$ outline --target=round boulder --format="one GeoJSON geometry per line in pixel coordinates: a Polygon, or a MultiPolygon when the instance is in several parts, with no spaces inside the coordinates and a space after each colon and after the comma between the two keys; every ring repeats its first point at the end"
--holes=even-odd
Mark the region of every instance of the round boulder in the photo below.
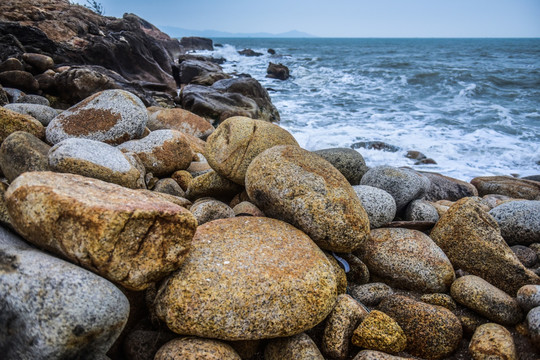
{"type": "Polygon", "coordinates": [[[469,351],[473,358],[474,359],[494,359],[517,360],[518,356],[512,335],[506,328],[498,324],[492,323],[487,323],[478,327],[474,333],[469,345],[469,351]]]}
{"type": "Polygon", "coordinates": [[[493,217],[500,227],[501,234],[508,244],[512,245],[517,244],[527,245],[540,242],[540,201],[531,201],[512,201],[504,203],[492,209],[489,213],[493,217]]]}
{"type": "Polygon", "coordinates": [[[7,179],[11,182],[22,173],[30,171],[45,171],[49,170],[48,157],[50,146],[29,133],[21,131],[17,131],[8,136],[2,143],[0,147],[0,168],[7,179]]]}
{"type": "Polygon", "coordinates": [[[184,109],[178,108],[170,108],[150,107],[147,109],[149,116],[147,126],[152,131],[163,129],[167,129],[176,130],[186,134],[189,134],[198,138],[205,139],[215,130],[209,121],[199,116],[184,109]]]}
{"type": "Polygon", "coordinates": [[[0,143],[4,141],[11,133],[18,131],[22,131],[30,133],[39,139],[45,139],[45,128],[41,123],[32,116],[19,113],[0,106],[0,143]]]}
{"type": "Polygon", "coordinates": [[[378,350],[391,353],[396,353],[404,350],[406,346],[407,342],[406,336],[397,322],[389,316],[384,313],[377,310],[372,310],[363,320],[353,333],[352,342],[355,345],[364,348],[374,350],[378,350]]]}
{"type": "Polygon", "coordinates": [[[362,177],[368,170],[368,168],[363,157],[359,152],[349,148],[328,148],[330,149],[325,149],[314,151],[314,153],[322,157],[329,162],[344,175],[351,185],[359,185],[362,177]]]}
{"type": "Polygon", "coordinates": [[[14,111],[21,114],[29,115],[33,117],[40,122],[43,126],[47,126],[53,118],[57,116],[58,114],[56,110],[48,106],[36,104],[21,103],[5,104],[4,108],[14,111]]]}
{"type": "Polygon", "coordinates": [[[367,214],[369,219],[371,228],[377,228],[389,223],[393,220],[396,214],[396,203],[393,197],[386,191],[375,187],[364,185],[357,185],[353,187],[367,214]]]}

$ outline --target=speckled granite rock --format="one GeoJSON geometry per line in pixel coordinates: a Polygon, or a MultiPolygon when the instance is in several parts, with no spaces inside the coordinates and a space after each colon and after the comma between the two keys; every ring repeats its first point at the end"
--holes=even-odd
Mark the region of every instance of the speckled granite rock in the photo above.
{"type": "Polygon", "coordinates": [[[414,200],[408,204],[406,208],[405,215],[405,220],[410,221],[424,221],[435,222],[439,220],[439,215],[437,209],[430,203],[424,200],[420,199],[421,200],[414,200]]]}
{"type": "Polygon", "coordinates": [[[17,99],[16,103],[20,103],[31,104],[39,105],[50,106],[50,102],[49,101],[46,97],[34,94],[26,94],[17,99]]]}
{"type": "Polygon", "coordinates": [[[351,253],[342,253],[341,256],[343,259],[347,261],[350,267],[349,272],[346,273],[348,283],[356,284],[358,285],[365,284],[369,282],[370,276],[369,270],[365,264],[355,255],[351,253]]]}
{"type": "Polygon", "coordinates": [[[530,310],[527,315],[526,319],[530,338],[537,349],[540,350],[540,305],[530,310]]]}
{"type": "Polygon", "coordinates": [[[343,360],[347,358],[349,353],[351,338],[353,333],[359,322],[365,318],[368,314],[366,309],[349,295],[343,294],[338,296],[336,305],[326,320],[326,325],[324,330],[324,334],[322,342],[322,350],[324,354],[332,359],[343,360]]]}
{"type": "Polygon", "coordinates": [[[368,168],[363,157],[358,151],[348,148],[328,148],[330,149],[325,149],[314,151],[314,153],[322,157],[329,162],[339,171],[344,175],[351,185],[359,185],[362,177],[368,170],[368,168]]]}
{"type": "Polygon", "coordinates": [[[530,311],[532,308],[540,306],[540,285],[526,285],[518,290],[516,300],[525,313],[526,312],[530,311]]]}
{"type": "Polygon", "coordinates": [[[397,322],[389,316],[382,312],[373,309],[363,320],[353,333],[352,342],[354,345],[367,349],[383,351],[389,353],[396,353],[404,350],[407,343],[407,339],[403,331],[397,322]]]}
{"type": "Polygon", "coordinates": [[[525,268],[508,246],[500,234],[499,227],[495,221],[474,198],[465,198],[456,202],[437,223],[429,235],[445,253],[453,264],[455,268],[464,270],[474,275],[480,276],[492,284],[511,295],[515,295],[517,291],[521,286],[529,284],[540,284],[540,278],[532,272],[525,268]]]}
{"type": "Polygon", "coordinates": [[[192,200],[203,197],[227,198],[231,198],[242,190],[241,186],[221,176],[216,171],[211,171],[193,178],[186,192],[186,197],[192,200]]]}
{"type": "Polygon", "coordinates": [[[168,342],[178,337],[177,335],[171,332],[159,331],[144,328],[140,329],[137,325],[135,329],[127,334],[122,347],[125,358],[131,360],[154,360],[154,358],[159,349],[168,342]]]}
{"type": "Polygon", "coordinates": [[[317,346],[307,334],[302,333],[300,334],[286,338],[280,338],[271,340],[266,347],[264,353],[264,360],[281,360],[285,359],[306,360],[324,360],[324,358],[317,347],[317,346]]]}
{"type": "Polygon", "coordinates": [[[8,109],[18,113],[27,115],[31,116],[40,122],[43,126],[47,126],[53,118],[57,116],[58,112],[54,109],[48,106],[36,104],[20,103],[12,103],[4,106],[5,109],[8,109]]]}
{"type": "Polygon", "coordinates": [[[0,182],[0,224],[1,224],[10,228],[11,228],[11,219],[10,219],[5,198],[5,193],[7,190],[8,186],[5,182],[0,182]]]}
{"type": "Polygon", "coordinates": [[[357,185],[353,187],[363,206],[369,218],[371,228],[378,228],[392,221],[396,214],[396,204],[394,198],[386,191],[375,187],[364,185],[357,185]]]}
{"type": "Polygon", "coordinates": [[[389,166],[378,166],[370,169],[362,178],[361,184],[376,187],[385,190],[394,198],[398,212],[405,208],[410,201],[423,197],[431,184],[428,178],[412,170],[404,168],[397,168],[389,166]]]}
{"type": "Polygon", "coordinates": [[[265,121],[252,119],[247,117],[235,116],[228,119],[221,123],[213,134],[208,137],[205,152],[208,162],[213,169],[222,176],[240,185],[244,185],[246,172],[248,167],[253,159],[265,150],[277,145],[293,145],[298,146],[298,144],[292,135],[284,129],[274,124],[265,121]]]}
{"type": "Polygon", "coordinates": [[[431,183],[425,195],[425,200],[434,202],[440,200],[445,200],[456,201],[464,197],[478,196],[478,191],[472,184],[453,178],[436,173],[428,172],[420,172],[421,174],[429,179],[431,183]]]}
{"type": "Polygon", "coordinates": [[[0,143],[4,141],[9,135],[17,131],[22,131],[27,132],[42,140],[45,138],[45,128],[40,122],[31,116],[21,114],[11,110],[1,107],[0,108],[0,143]]]}
{"type": "Polygon", "coordinates": [[[478,276],[468,275],[459,278],[452,284],[451,293],[453,299],[465,306],[472,309],[482,315],[494,322],[505,325],[515,325],[521,321],[523,317],[521,310],[516,300],[501,290],[497,288],[478,276]]]}
{"type": "Polygon", "coordinates": [[[493,217],[500,227],[501,234],[508,244],[512,245],[517,244],[527,245],[532,243],[536,243],[540,242],[540,201],[510,201],[495,207],[488,213],[493,217]]]}
{"type": "Polygon", "coordinates": [[[460,321],[452,312],[445,308],[431,305],[400,295],[393,295],[384,299],[379,306],[378,309],[396,320],[404,332],[407,338],[407,346],[406,351],[412,355],[428,359],[440,359],[449,355],[457,349],[462,337],[462,329],[460,321]]]}
{"type": "Polygon", "coordinates": [[[420,300],[426,303],[433,305],[441,306],[446,308],[452,311],[456,310],[457,306],[455,302],[450,295],[442,293],[436,293],[432,294],[425,294],[421,296],[420,300]]]}
{"type": "Polygon", "coordinates": [[[373,350],[362,350],[355,356],[353,360],[413,360],[412,358],[408,358],[397,356],[391,355],[386,353],[373,350]]]}
{"type": "Polygon", "coordinates": [[[248,201],[243,201],[236,205],[232,208],[235,215],[236,216],[258,216],[263,217],[265,216],[263,212],[256,206],[250,202],[248,201]]]}
{"type": "Polygon", "coordinates": [[[201,336],[229,340],[250,340],[294,335],[311,328],[324,319],[333,308],[337,295],[337,283],[331,266],[324,254],[304,233],[281,221],[268,218],[240,217],[213,221],[198,227],[192,242],[192,247],[182,267],[163,284],[156,299],[156,313],[172,330],[180,334],[201,336]]]}
{"type": "Polygon", "coordinates": [[[0,314],[0,345],[3,359],[35,359],[39,360],[88,358],[91,353],[96,359],[105,354],[120,334],[127,320],[129,312],[129,304],[127,298],[110,282],[90,272],[40,251],[30,246],[15,235],[0,227],[0,314]]]}
{"type": "Polygon", "coordinates": [[[101,181],[76,175],[47,172],[29,172],[21,175],[11,184],[6,193],[7,206],[14,227],[26,240],[68,259],[132,290],[142,290],[178,268],[186,256],[197,224],[192,214],[185,209],[148,192],[144,193],[101,181]]]}
{"type": "Polygon", "coordinates": [[[419,231],[399,228],[372,229],[370,238],[356,252],[369,268],[371,274],[375,274],[393,286],[405,289],[423,292],[447,292],[455,278],[454,270],[448,258],[438,246],[426,235],[419,231]]]}
{"type": "Polygon", "coordinates": [[[214,131],[214,127],[205,119],[184,109],[178,108],[171,108],[149,107],[147,109],[149,116],[147,126],[152,131],[163,129],[167,129],[176,130],[186,134],[189,134],[198,138],[205,139],[214,131]]]}
{"type": "Polygon", "coordinates": [[[510,247],[512,251],[517,257],[519,260],[525,267],[530,268],[534,267],[538,261],[538,256],[535,250],[523,245],[515,245],[510,247]]]}
{"type": "Polygon", "coordinates": [[[360,246],[369,234],[369,219],[352,187],[338,170],[319,156],[295,146],[277,146],[263,152],[252,161],[246,173],[246,189],[251,200],[268,216],[273,217],[289,222],[309,235],[313,241],[323,249],[339,252],[351,252],[360,246]]]}
{"type": "Polygon", "coordinates": [[[209,339],[191,337],[186,338],[174,339],[167,343],[162,347],[159,350],[153,360],[241,360],[241,358],[231,346],[220,341],[209,339]]]}
{"type": "Polygon", "coordinates": [[[116,145],[129,140],[141,137],[145,129],[148,118],[145,106],[138,97],[124,90],[105,90],[87,98],[55,117],[47,126],[46,133],[47,142],[54,144],[68,138],[85,138],[104,142],[109,144],[116,145]]]}
{"type": "Polygon", "coordinates": [[[133,140],[122,143],[117,148],[125,152],[132,152],[137,155],[144,165],[147,172],[151,172],[158,177],[168,176],[177,170],[184,170],[189,166],[192,160],[193,156],[189,142],[185,135],[178,131],[174,130],[157,130],[151,132],[149,135],[139,140],[133,140]]]}
{"type": "Polygon", "coordinates": [[[518,356],[512,335],[506,328],[498,324],[491,323],[481,325],[477,328],[473,336],[469,345],[469,351],[473,359],[477,360],[484,359],[494,359],[517,360],[518,356]]]}
{"type": "Polygon", "coordinates": [[[378,282],[371,282],[366,284],[360,285],[351,285],[349,289],[350,294],[354,299],[363,304],[369,306],[376,306],[386,297],[393,294],[394,292],[392,288],[386,284],[378,282]]]}
{"type": "Polygon", "coordinates": [[[188,171],[184,170],[178,170],[180,171],[175,171],[171,176],[172,179],[175,180],[182,189],[182,190],[187,191],[188,188],[190,183],[193,179],[193,177],[188,171]]]}
{"type": "Polygon", "coordinates": [[[235,216],[234,210],[226,204],[220,201],[216,200],[208,200],[194,203],[190,209],[192,213],[196,218],[198,222],[199,226],[210,221],[220,219],[231,218],[235,216]]]}
{"type": "Polygon", "coordinates": [[[535,181],[520,179],[509,176],[488,176],[484,177],[477,177],[471,180],[471,184],[475,186],[478,190],[479,196],[483,196],[489,194],[496,194],[505,195],[514,198],[533,200],[540,200],[540,183],[535,181]]]}
{"type": "Polygon", "coordinates": [[[72,138],[68,138],[56,144],[49,150],[48,159],[50,170],[58,172],[76,174],[97,179],[116,184],[129,188],[145,188],[144,176],[144,172],[133,158],[124,154],[117,148],[102,142],[88,139],[72,138]]]}
{"type": "Polygon", "coordinates": [[[49,170],[48,157],[48,152],[51,147],[28,132],[18,131],[9,135],[2,143],[0,147],[0,167],[5,177],[11,182],[18,176],[24,172],[33,171],[45,171],[49,170]]]}

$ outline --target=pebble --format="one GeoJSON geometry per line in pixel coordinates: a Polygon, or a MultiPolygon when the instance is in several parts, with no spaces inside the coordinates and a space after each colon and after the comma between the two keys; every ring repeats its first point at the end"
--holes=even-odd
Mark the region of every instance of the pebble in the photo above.
{"type": "Polygon", "coordinates": [[[468,348],[473,359],[494,359],[517,360],[518,356],[512,335],[505,327],[494,323],[488,323],[482,325],[477,328],[473,335],[468,348]]]}
{"type": "Polygon", "coordinates": [[[425,294],[421,296],[420,300],[426,303],[430,304],[444,307],[450,310],[451,311],[455,311],[457,307],[457,306],[455,302],[450,295],[443,293],[435,293],[433,294],[425,294]]]}
{"type": "Polygon", "coordinates": [[[456,201],[464,197],[478,196],[478,191],[472,184],[453,178],[436,173],[428,172],[419,172],[430,180],[430,185],[426,193],[425,200],[433,202],[444,200],[456,201]]]}
{"type": "Polygon", "coordinates": [[[153,191],[167,194],[180,197],[185,197],[185,193],[177,182],[171,178],[164,178],[159,180],[154,184],[153,191]]]}
{"type": "Polygon", "coordinates": [[[528,268],[532,268],[538,261],[538,256],[536,252],[532,249],[526,246],[522,245],[513,245],[515,246],[511,246],[511,249],[523,265],[528,268]]]}
{"type": "Polygon", "coordinates": [[[439,218],[439,214],[436,208],[428,202],[424,200],[412,200],[407,207],[405,213],[405,221],[417,221],[436,222],[439,218]]]}
{"type": "Polygon", "coordinates": [[[194,177],[190,183],[186,193],[186,197],[191,200],[194,200],[203,197],[212,197],[220,199],[229,199],[238,193],[242,191],[242,187],[236,183],[219,175],[217,172],[212,170],[199,176],[194,177]]]}
{"type": "Polygon", "coordinates": [[[147,109],[149,116],[147,126],[152,131],[163,129],[169,129],[174,130],[197,137],[197,138],[206,139],[215,129],[207,120],[184,109],[176,108],[148,107],[147,109]]]}
{"type": "Polygon", "coordinates": [[[4,141],[9,135],[17,131],[22,131],[30,133],[42,141],[45,136],[45,128],[40,122],[30,115],[21,114],[3,107],[0,107],[0,143],[4,141]]]}
{"type": "Polygon", "coordinates": [[[540,242],[540,201],[512,201],[504,203],[492,209],[489,213],[497,222],[501,230],[501,234],[508,244],[513,245],[518,244],[523,245],[527,245],[540,242]]]}
{"type": "Polygon", "coordinates": [[[362,350],[352,359],[355,360],[415,360],[412,358],[406,358],[404,357],[391,355],[384,352],[377,351],[373,350],[362,350]]]}
{"type": "Polygon", "coordinates": [[[236,217],[237,216],[265,216],[263,212],[256,206],[252,203],[248,201],[243,201],[233,207],[232,209],[236,217]]]}
{"type": "Polygon", "coordinates": [[[49,107],[50,103],[48,99],[42,96],[31,94],[26,94],[28,95],[24,95],[17,99],[16,103],[35,104],[49,107]]]}
{"type": "Polygon", "coordinates": [[[370,274],[368,268],[362,260],[355,255],[350,253],[343,253],[339,255],[349,264],[350,270],[346,274],[348,282],[353,284],[360,285],[368,283],[370,278],[370,274]]]}
{"type": "Polygon", "coordinates": [[[537,349],[540,350],[540,305],[530,310],[527,315],[526,319],[530,338],[537,349]]]}
{"type": "Polygon", "coordinates": [[[393,197],[386,191],[378,188],[366,185],[355,185],[353,188],[368,216],[371,228],[378,228],[391,222],[394,218],[396,214],[396,203],[393,197]]]}

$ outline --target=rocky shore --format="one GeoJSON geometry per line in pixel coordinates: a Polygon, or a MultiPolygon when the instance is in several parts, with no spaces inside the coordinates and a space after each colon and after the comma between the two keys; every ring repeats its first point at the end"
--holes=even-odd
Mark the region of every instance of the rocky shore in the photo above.
{"type": "Polygon", "coordinates": [[[539,359],[540,350],[540,177],[522,179],[509,176],[477,177],[469,183],[439,174],[388,166],[368,167],[362,155],[354,149],[336,148],[311,152],[301,148],[291,134],[276,124],[280,117],[265,88],[247,74],[226,74],[219,65],[220,60],[191,55],[188,50],[213,46],[207,39],[187,38],[179,42],[131,13],[120,19],[100,16],[83,7],[60,0],[4,1],[0,6],[0,228],[0,344],[3,359],[334,359],[338,360],[399,359],[539,359]]]}

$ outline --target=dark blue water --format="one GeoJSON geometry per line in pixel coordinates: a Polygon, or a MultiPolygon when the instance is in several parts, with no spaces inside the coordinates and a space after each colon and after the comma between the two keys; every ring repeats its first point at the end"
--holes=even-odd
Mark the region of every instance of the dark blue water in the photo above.
{"type": "Polygon", "coordinates": [[[540,173],[540,53],[540,39],[213,39],[225,46],[211,53],[228,59],[224,67],[227,72],[249,73],[271,90],[270,94],[281,115],[281,125],[294,135],[302,147],[312,150],[330,147],[346,147],[361,141],[382,141],[400,147],[396,153],[359,149],[370,166],[380,165],[409,166],[422,170],[433,171],[466,180],[475,176],[518,174],[522,176],[540,173]],[[282,63],[291,69],[292,78],[286,81],[264,78],[269,61],[282,63]],[[407,150],[418,150],[437,161],[437,165],[416,165],[404,156],[407,150]],[[266,55],[250,58],[238,55],[235,51],[249,47],[266,55]],[[274,57],[265,51],[272,47],[277,53],[274,57]]]}

